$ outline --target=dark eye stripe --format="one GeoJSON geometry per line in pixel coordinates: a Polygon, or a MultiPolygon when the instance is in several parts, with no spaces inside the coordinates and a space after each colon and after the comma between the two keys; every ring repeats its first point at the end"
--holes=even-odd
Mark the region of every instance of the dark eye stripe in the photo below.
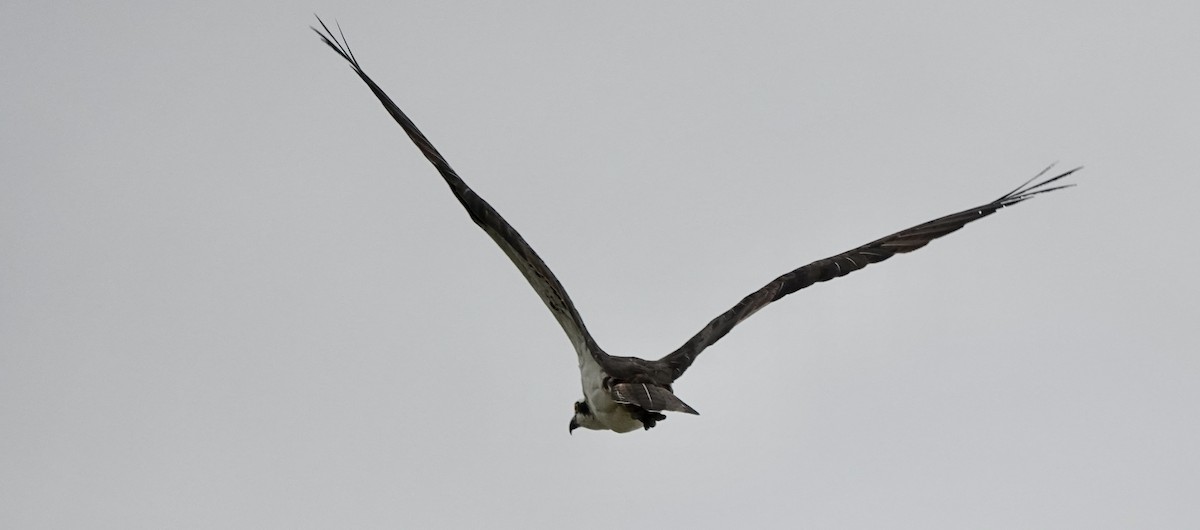
{"type": "Polygon", "coordinates": [[[589,406],[585,400],[581,402],[576,402],[574,407],[576,412],[584,415],[591,416],[592,414],[589,406]]]}

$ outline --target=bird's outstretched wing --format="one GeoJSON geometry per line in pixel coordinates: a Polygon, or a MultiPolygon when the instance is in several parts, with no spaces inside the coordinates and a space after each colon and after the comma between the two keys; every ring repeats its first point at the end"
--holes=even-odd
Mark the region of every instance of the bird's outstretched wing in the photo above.
{"type": "Polygon", "coordinates": [[[322,29],[312,28],[326,44],[348,62],[355,72],[367,85],[416,146],[437,169],[472,219],[494,240],[517,267],[553,314],[570,339],[578,355],[589,354],[601,361],[606,355],[595,344],[566,291],[545,263],[512,226],[491,206],[471,189],[457,174],[438,151],[416,126],[379,86],[366,74],[352,53],[339,27],[340,41],[318,17],[322,29]]]}
{"type": "Polygon", "coordinates": [[[1050,171],[1050,166],[1012,191],[989,203],[936,219],[890,235],[837,255],[811,263],[782,275],[743,299],[734,306],[711,321],[701,330],[675,351],[660,359],[671,371],[673,380],[682,375],[701,352],[724,336],[736,325],[767,305],[789,294],[818,282],[826,281],[843,276],[872,264],[885,260],[898,253],[907,253],[923,247],[931,241],[955,231],[969,223],[992,214],[1002,208],[1016,204],[1040,194],[1072,186],[1073,184],[1050,186],[1081,168],[1076,168],[1040,182],[1033,182],[1050,171]]]}

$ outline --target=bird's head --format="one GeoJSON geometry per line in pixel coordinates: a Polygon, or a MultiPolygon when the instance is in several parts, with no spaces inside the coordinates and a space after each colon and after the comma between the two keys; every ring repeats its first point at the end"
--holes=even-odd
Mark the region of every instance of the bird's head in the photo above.
{"type": "Polygon", "coordinates": [[[574,431],[577,428],[582,427],[594,430],[601,430],[605,428],[592,413],[587,402],[582,399],[574,403],[574,414],[569,425],[569,433],[574,431]]]}

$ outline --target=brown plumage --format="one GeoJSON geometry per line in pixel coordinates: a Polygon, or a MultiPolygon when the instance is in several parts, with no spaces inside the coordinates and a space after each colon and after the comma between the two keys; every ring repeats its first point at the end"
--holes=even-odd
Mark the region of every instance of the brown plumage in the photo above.
{"type": "Polygon", "coordinates": [[[911,252],[970,223],[1040,194],[1072,186],[1068,184],[1051,185],[1074,173],[1079,167],[1035,183],[1051,169],[1044,170],[1012,191],[990,202],[933,220],[884,237],[840,254],[813,262],[776,278],[714,319],[676,350],[658,360],[609,355],[596,344],[566,291],[542,259],[501,215],[468,186],[409,118],[363,70],[342,37],[340,41],[318,17],[324,31],[313,28],[325,43],[347,61],[422,153],[436,168],[473,221],[487,233],[514,263],[554,316],[570,339],[579,359],[585,398],[576,403],[571,429],[580,426],[624,432],[640,427],[648,429],[664,418],[660,412],[669,411],[697,414],[695,410],[674,395],[671,386],[692,364],[701,352],[726,335],[733,327],[772,302],[813,284],[840,277],[901,253],[911,252]]]}

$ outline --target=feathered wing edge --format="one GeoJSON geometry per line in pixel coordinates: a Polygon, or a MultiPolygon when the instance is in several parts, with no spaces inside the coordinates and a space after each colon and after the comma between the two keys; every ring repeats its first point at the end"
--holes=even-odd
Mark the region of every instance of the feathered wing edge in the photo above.
{"type": "Polygon", "coordinates": [[[465,183],[432,144],[408,117],[364,71],[357,61],[339,27],[340,41],[322,20],[316,17],[322,29],[312,28],[322,41],[348,62],[357,75],[365,82],[387,111],[402,128],[417,147],[439,172],[470,216],[497,244],[517,267],[555,317],[570,339],[578,355],[590,354],[602,364],[608,357],[595,343],[565,289],[546,264],[521,236],[500,214],[465,183]]]}
{"type": "Polygon", "coordinates": [[[1073,186],[1074,184],[1052,185],[1082,168],[1075,168],[1035,184],[1037,179],[1049,172],[1051,165],[1012,191],[986,204],[942,217],[884,237],[843,253],[811,263],[780,276],[744,298],[730,309],[718,316],[676,350],[659,360],[671,371],[672,381],[681,376],[690,366],[701,352],[724,336],[736,325],[767,305],[787,295],[816,283],[840,277],[863,268],[870,264],[883,261],[898,253],[907,253],[923,247],[931,241],[951,233],[976,220],[986,217],[1007,206],[1011,206],[1041,194],[1073,186]]]}
{"type": "MultiPolygon", "coordinates": [[[[1040,182],[1033,183],[1050,170],[1053,164],[1010,192],[989,203],[924,223],[828,258],[811,263],[780,276],[711,321],[678,349],[658,361],[668,367],[672,381],[682,375],[701,352],[727,334],[733,327],[770,303],[805,287],[845,275],[900,253],[911,252],[974,221],[1040,194],[1073,186],[1074,184],[1049,186],[1081,169],[1076,168],[1040,182]]],[[[435,166],[472,219],[495,241],[518,268],[559,322],[580,356],[589,354],[604,366],[613,361],[595,343],[566,291],[544,262],[508,222],[462,180],[432,144],[396,104],[360,67],[339,27],[340,41],[318,16],[321,29],[312,28],[327,45],[346,60],[430,162],[435,166]]],[[[629,388],[627,397],[637,401],[635,389],[629,388]]],[[[644,399],[653,400],[648,393],[644,399]]]]}

